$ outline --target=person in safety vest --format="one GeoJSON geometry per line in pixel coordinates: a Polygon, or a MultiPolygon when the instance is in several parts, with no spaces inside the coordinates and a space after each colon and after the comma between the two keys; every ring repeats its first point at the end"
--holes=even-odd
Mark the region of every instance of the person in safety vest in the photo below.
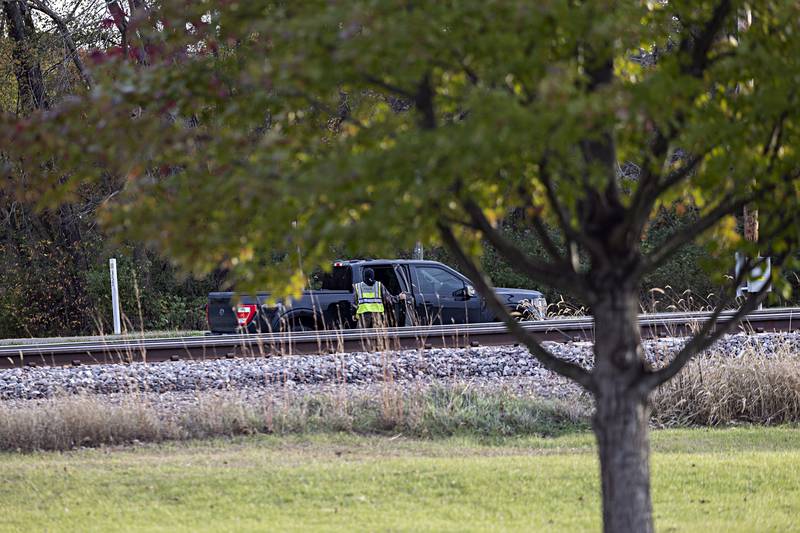
{"type": "Polygon", "coordinates": [[[391,308],[399,300],[405,300],[405,294],[400,293],[399,297],[395,297],[387,291],[381,282],[376,280],[374,272],[371,268],[364,268],[363,273],[363,281],[358,283],[354,284],[354,302],[356,310],[356,317],[359,327],[368,328],[381,324],[386,325],[386,310],[391,308]]]}

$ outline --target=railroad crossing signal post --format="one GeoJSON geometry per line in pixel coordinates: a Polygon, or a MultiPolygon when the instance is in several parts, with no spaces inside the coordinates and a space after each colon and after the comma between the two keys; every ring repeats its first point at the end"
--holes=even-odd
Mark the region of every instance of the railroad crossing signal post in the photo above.
{"type": "MultiPolygon", "coordinates": [[[[748,276],[743,285],[737,287],[737,297],[741,296],[745,293],[752,293],[759,292],[765,284],[770,283],[771,271],[771,260],[768,256],[767,258],[758,257],[761,262],[758,266],[752,268],[748,276]]],[[[737,251],[736,258],[735,276],[738,277],[743,267],[746,260],[745,256],[737,251]]],[[[772,290],[771,286],[767,288],[767,293],[772,290]]],[[[759,305],[760,310],[763,306],[759,305]]]]}
{"type": "Polygon", "coordinates": [[[117,267],[115,258],[111,258],[109,261],[111,285],[112,299],[113,327],[113,333],[117,335],[121,334],[121,327],[120,310],[118,290],[117,267]]]}
{"type": "MultiPolygon", "coordinates": [[[[751,270],[750,275],[743,286],[737,288],[737,297],[746,292],[752,293],[757,292],[769,281],[771,274],[771,259],[766,257],[766,261],[755,267],[751,270]]],[[[759,239],[759,228],[758,211],[756,207],[745,205],[743,212],[744,225],[743,230],[745,240],[750,242],[757,243],[759,239]]],[[[736,253],[736,272],[737,278],[745,259],[743,255],[736,253]]],[[[763,309],[763,304],[759,304],[758,309],[763,309]]],[[[760,256],[756,259],[763,260],[760,256]]],[[[771,291],[771,286],[766,290],[771,291]]]]}

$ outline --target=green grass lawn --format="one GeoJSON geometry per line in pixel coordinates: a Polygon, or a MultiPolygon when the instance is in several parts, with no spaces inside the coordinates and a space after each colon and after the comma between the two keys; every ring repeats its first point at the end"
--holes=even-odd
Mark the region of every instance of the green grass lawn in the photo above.
{"type": "MultiPolygon", "coordinates": [[[[338,435],[264,437],[41,454],[0,454],[0,529],[7,531],[109,531],[118,529],[147,531],[350,530],[420,530],[424,531],[511,530],[528,531],[599,530],[598,467],[591,435],[585,432],[551,439],[523,438],[486,444],[470,438],[429,441],[338,435]]],[[[800,531],[800,428],[742,428],[722,430],[668,430],[653,432],[653,496],[658,531],[800,531]]]]}
{"type": "Polygon", "coordinates": [[[13,346],[23,346],[31,344],[52,344],[71,343],[106,342],[132,340],[188,337],[192,337],[204,335],[205,331],[195,330],[156,330],[142,332],[132,331],[117,335],[112,334],[56,337],[41,337],[0,339],[0,346],[6,347],[13,346]]]}

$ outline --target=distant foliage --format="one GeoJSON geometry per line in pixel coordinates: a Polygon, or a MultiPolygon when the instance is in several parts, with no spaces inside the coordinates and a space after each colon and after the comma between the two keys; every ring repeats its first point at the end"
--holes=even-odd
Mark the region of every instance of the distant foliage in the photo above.
{"type": "Polygon", "coordinates": [[[0,244],[0,312],[0,338],[32,337],[108,333],[112,332],[109,257],[117,257],[123,328],[129,331],[152,330],[194,330],[206,328],[205,304],[207,292],[218,288],[222,278],[211,276],[203,280],[182,277],[164,260],[147,253],[136,262],[131,247],[106,248],[99,242],[93,241],[65,249],[53,246],[47,242],[23,243],[15,247],[5,244],[0,244]]]}
{"type": "Polygon", "coordinates": [[[7,243],[0,244],[0,286],[4,287],[0,294],[0,337],[19,337],[36,336],[44,332],[53,333],[83,332],[90,329],[91,317],[82,310],[92,309],[93,303],[89,294],[86,290],[85,275],[76,256],[80,254],[80,245],[69,248],[56,248],[46,241],[22,242],[13,247],[7,243]]]}

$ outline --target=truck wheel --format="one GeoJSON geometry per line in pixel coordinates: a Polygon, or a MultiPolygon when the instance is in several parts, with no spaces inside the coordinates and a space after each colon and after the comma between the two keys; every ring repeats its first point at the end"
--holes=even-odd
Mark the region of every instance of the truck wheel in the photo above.
{"type": "Polygon", "coordinates": [[[301,322],[295,322],[290,325],[290,331],[293,332],[307,332],[314,331],[314,329],[308,326],[301,322]]]}

